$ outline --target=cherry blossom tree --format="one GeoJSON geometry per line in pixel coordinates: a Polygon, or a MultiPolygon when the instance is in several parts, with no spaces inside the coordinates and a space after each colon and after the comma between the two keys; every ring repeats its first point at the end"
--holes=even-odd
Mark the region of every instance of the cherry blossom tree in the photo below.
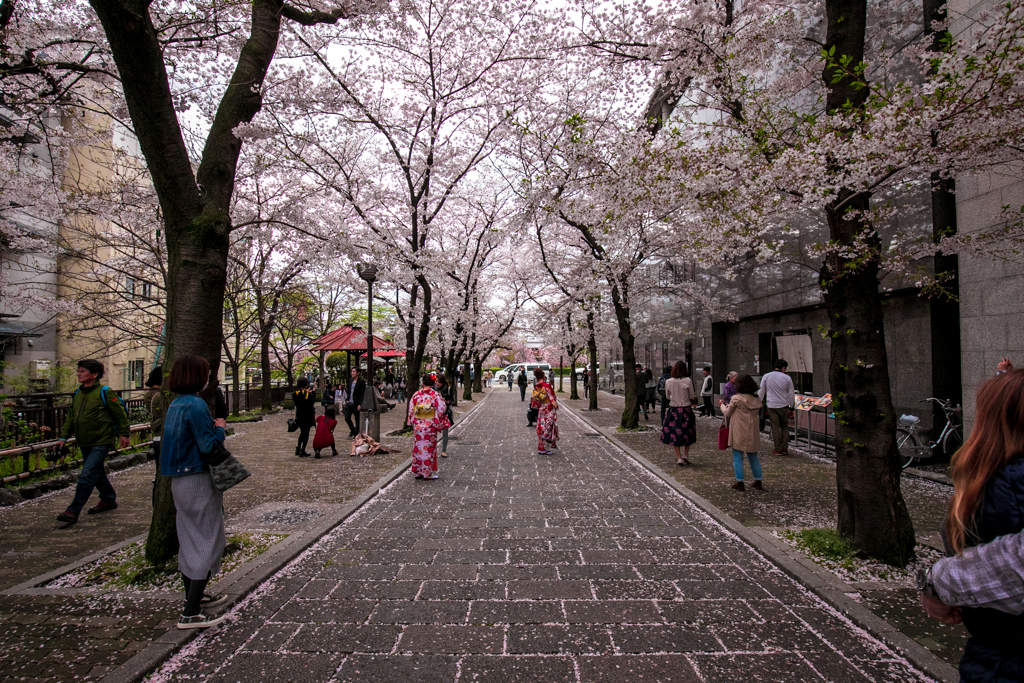
{"type": "Polygon", "coordinates": [[[406,352],[407,382],[416,386],[435,314],[436,288],[445,281],[448,264],[443,263],[435,227],[444,223],[464,185],[492,153],[507,118],[524,105],[537,87],[534,62],[544,42],[535,40],[535,12],[530,2],[490,2],[472,4],[450,0],[424,0],[406,4],[404,13],[385,17],[371,27],[347,32],[338,40],[304,38],[306,50],[318,67],[302,89],[321,103],[317,111],[289,124],[293,134],[283,141],[285,153],[305,175],[346,202],[353,260],[370,260],[380,267],[378,290],[397,289],[395,302],[406,352]]]}

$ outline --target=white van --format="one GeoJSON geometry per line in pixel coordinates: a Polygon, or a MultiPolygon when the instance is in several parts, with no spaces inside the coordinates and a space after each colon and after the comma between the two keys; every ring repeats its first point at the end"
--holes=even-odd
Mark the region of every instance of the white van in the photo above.
{"type": "Polygon", "coordinates": [[[514,382],[516,380],[521,369],[525,370],[528,381],[532,384],[534,380],[533,371],[538,368],[542,370],[546,373],[550,373],[552,367],[547,363],[521,363],[508,366],[499,371],[495,378],[498,383],[503,382],[507,384],[510,372],[514,382]]]}

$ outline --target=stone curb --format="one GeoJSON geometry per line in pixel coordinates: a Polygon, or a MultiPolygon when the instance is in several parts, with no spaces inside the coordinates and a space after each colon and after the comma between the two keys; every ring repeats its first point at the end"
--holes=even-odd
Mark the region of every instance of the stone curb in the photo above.
{"type": "Polygon", "coordinates": [[[576,410],[566,406],[568,411],[694,504],[716,520],[795,580],[800,583],[860,627],[899,653],[922,672],[944,683],[958,683],[960,679],[958,671],[847,595],[859,591],[800,555],[779,540],[745,526],[706,499],[681,484],[644,457],[619,441],[611,431],[594,424],[576,410]]]}
{"type": "MultiPolygon", "coordinates": [[[[307,531],[289,538],[274,546],[266,552],[219,580],[211,589],[215,592],[228,594],[229,600],[225,605],[218,609],[218,613],[226,612],[292,560],[339,525],[377,495],[380,491],[407,471],[413,462],[411,456],[372,484],[337,513],[307,531]]],[[[142,680],[190,641],[200,634],[202,630],[180,630],[172,628],[153,641],[150,645],[101,679],[101,683],[135,683],[142,680]]],[[[486,400],[486,395],[461,417],[460,425],[486,400]]],[[[96,559],[103,556],[105,551],[90,557],[96,559]]],[[[57,575],[67,572],[67,567],[57,571],[57,575]]],[[[83,560],[75,565],[87,562],[83,560]]],[[[145,534],[135,539],[144,538],[145,534]]],[[[122,546],[133,541],[126,541],[122,546]]]]}

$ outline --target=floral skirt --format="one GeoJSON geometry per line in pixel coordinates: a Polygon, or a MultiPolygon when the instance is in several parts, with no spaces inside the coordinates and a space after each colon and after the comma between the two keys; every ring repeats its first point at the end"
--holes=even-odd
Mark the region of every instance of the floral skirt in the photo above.
{"type": "Polygon", "coordinates": [[[689,446],[696,442],[696,426],[694,414],[691,407],[675,407],[669,406],[666,411],[661,437],[661,443],[677,447],[689,446]]]}

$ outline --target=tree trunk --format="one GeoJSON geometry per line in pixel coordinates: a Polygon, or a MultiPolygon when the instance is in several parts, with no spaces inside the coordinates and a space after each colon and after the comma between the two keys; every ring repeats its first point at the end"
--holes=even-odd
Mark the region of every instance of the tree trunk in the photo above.
{"type": "Polygon", "coordinates": [[[618,326],[618,337],[622,347],[623,369],[623,381],[625,400],[625,404],[620,423],[620,427],[624,429],[634,429],[638,426],[639,406],[637,387],[637,374],[635,368],[635,337],[631,331],[630,310],[626,302],[624,284],[620,283],[612,287],[612,298],[618,326]]]}
{"type": "MultiPolygon", "coordinates": [[[[868,231],[868,242],[854,260],[833,253],[827,257],[820,274],[823,296],[830,320],[832,341],[829,375],[836,415],[838,531],[868,556],[902,567],[913,555],[915,542],[914,529],[900,489],[901,471],[895,437],[896,418],[892,403],[883,322],[882,302],[878,286],[880,238],[860,213],[868,209],[870,196],[845,187],[826,209],[832,243],[853,248],[858,237],[868,231]]],[[[865,0],[826,0],[827,30],[825,50],[835,47],[835,61],[848,57],[852,66],[863,63],[867,9],[865,0]]],[[[833,75],[839,75],[839,68],[826,65],[822,78],[829,89],[827,111],[836,112],[847,102],[855,109],[864,105],[868,88],[855,86],[846,74],[833,84],[833,75]]]]}
{"type": "Polygon", "coordinates": [[[235,417],[239,416],[240,396],[240,383],[239,379],[240,365],[236,364],[233,368],[232,391],[233,389],[232,402],[232,413],[235,417]]]}
{"type": "Polygon", "coordinates": [[[597,392],[598,390],[598,352],[596,339],[593,322],[593,314],[588,311],[587,318],[587,323],[589,332],[588,343],[588,352],[590,367],[590,371],[588,374],[588,381],[590,385],[588,410],[594,411],[598,410],[597,392]]]}
{"type": "MultiPolygon", "coordinates": [[[[423,308],[418,326],[418,336],[417,332],[417,323],[410,318],[406,328],[407,395],[411,395],[417,391],[421,384],[420,379],[430,321],[432,292],[429,285],[421,275],[414,289],[409,308],[410,312],[415,310],[416,291],[422,287],[423,293],[423,308]]],[[[406,416],[405,428],[411,428],[407,416],[406,416]]]]}
{"type": "Polygon", "coordinates": [[[564,357],[560,355],[559,364],[559,382],[558,393],[564,393],[564,377],[562,373],[562,368],[564,357]]]}
{"type": "Polygon", "coordinates": [[[267,334],[261,337],[261,371],[262,375],[261,404],[262,411],[269,412],[272,408],[270,347],[269,334],[269,329],[267,334]]]}
{"type": "Polygon", "coordinates": [[[579,399],[577,387],[578,380],[575,372],[576,366],[576,357],[571,355],[570,362],[570,370],[571,374],[570,379],[570,400],[577,400],[579,399]]]}
{"type": "Polygon", "coordinates": [[[463,365],[463,394],[462,399],[465,401],[472,401],[472,380],[470,379],[471,365],[470,361],[467,357],[463,365]]]}
{"type": "Polygon", "coordinates": [[[473,391],[477,393],[483,393],[483,366],[482,368],[483,359],[478,356],[474,356],[473,359],[476,369],[476,373],[473,382],[473,391]]]}
{"type": "MultiPolygon", "coordinates": [[[[283,6],[281,0],[256,0],[252,3],[251,31],[240,53],[236,68],[218,107],[196,173],[183,140],[160,43],[146,3],[127,3],[117,0],[89,0],[99,17],[118,70],[129,114],[159,200],[164,218],[168,265],[167,278],[166,367],[185,354],[203,355],[211,364],[211,378],[203,396],[212,408],[218,376],[230,225],[229,211],[241,141],[232,132],[239,124],[251,121],[262,105],[261,87],[277,46],[283,6]]],[[[165,538],[162,555],[154,546],[151,561],[158,562],[158,555],[168,560],[176,549],[176,533],[168,513],[169,497],[159,499],[149,532],[154,544],[165,538]]]]}

